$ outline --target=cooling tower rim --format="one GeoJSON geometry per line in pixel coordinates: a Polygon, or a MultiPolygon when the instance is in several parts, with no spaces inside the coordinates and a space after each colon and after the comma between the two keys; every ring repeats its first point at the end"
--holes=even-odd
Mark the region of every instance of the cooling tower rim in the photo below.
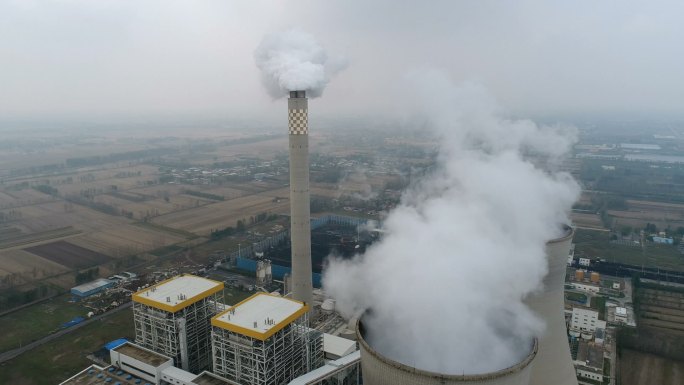
{"type": "MultiPolygon", "coordinates": [[[[435,378],[444,380],[450,382],[466,382],[490,380],[508,376],[521,371],[531,364],[538,352],[538,342],[537,338],[533,338],[533,344],[530,353],[520,362],[512,366],[497,371],[478,374],[446,374],[424,370],[400,363],[384,356],[375,350],[367,343],[363,337],[363,325],[360,317],[356,324],[356,332],[357,340],[361,346],[361,352],[366,351],[378,360],[399,370],[405,372],[420,376],[435,378]]],[[[363,361],[363,355],[361,360],[363,361]]]]}
{"type": "Polygon", "coordinates": [[[573,237],[575,232],[574,228],[567,224],[564,224],[562,229],[563,233],[560,237],[547,241],[547,244],[560,243],[569,239],[573,237]]]}

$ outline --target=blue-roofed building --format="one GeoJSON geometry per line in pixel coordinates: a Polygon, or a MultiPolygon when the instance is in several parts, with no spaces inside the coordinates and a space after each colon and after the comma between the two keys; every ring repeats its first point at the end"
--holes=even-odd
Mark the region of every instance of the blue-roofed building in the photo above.
{"type": "Polygon", "coordinates": [[[121,338],[116,340],[111,341],[104,345],[104,348],[108,351],[109,351],[128,342],[130,342],[125,338],[121,338]]]}

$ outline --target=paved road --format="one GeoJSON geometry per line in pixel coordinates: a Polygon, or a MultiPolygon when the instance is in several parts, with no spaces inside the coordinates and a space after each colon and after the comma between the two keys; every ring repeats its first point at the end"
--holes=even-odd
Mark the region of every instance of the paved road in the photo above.
{"type": "Polygon", "coordinates": [[[32,342],[22,347],[5,352],[0,354],[0,363],[3,363],[44,344],[62,336],[70,333],[98,320],[120,311],[131,307],[132,302],[128,302],[108,312],[93,317],[73,326],[56,332],[40,339],[32,342]]]}

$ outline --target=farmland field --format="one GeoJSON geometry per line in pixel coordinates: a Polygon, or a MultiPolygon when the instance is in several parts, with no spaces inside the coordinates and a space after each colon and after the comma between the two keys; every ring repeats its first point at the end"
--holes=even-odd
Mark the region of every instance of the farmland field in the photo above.
{"type": "Polygon", "coordinates": [[[78,205],[67,205],[63,202],[54,202],[23,207],[19,209],[22,217],[12,222],[12,225],[27,233],[37,232],[51,230],[68,226],[72,226],[77,229],[91,231],[113,226],[117,226],[130,222],[129,220],[122,217],[111,216],[89,208],[78,205]]]}
{"type": "Polygon", "coordinates": [[[55,242],[32,247],[25,249],[26,251],[67,267],[76,269],[94,266],[109,261],[110,257],[100,253],[63,241],[55,242]]]}
{"type": "Polygon", "coordinates": [[[581,228],[595,229],[600,230],[606,230],[603,225],[603,224],[599,215],[592,213],[584,213],[572,212],[571,217],[572,223],[581,228]]]}
{"type": "Polygon", "coordinates": [[[58,263],[23,250],[14,249],[16,250],[6,250],[0,251],[0,277],[10,274],[14,274],[19,276],[25,281],[39,279],[56,274],[68,271],[69,268],[58,263]]]}
{"type": "Polygon", "coordinates": [[[154,249],[176,243],[185,240],[184,236],[147,227],[143,227],[132,224],[127,224],[122,226],[112,227],[75,237],[69,240],[70,243],[92,250],[115,257],[145,252],[154,249]]]}
{"type": "Polygon", "coordinates": [[[633,247],[610,243],[609,234],[604,231],[600,231],[581,229],[577,229],[573,242],[575,243],[575,255],[581,256],[596,257],[604,258],[611,262],[622,263],[648,267],[656,267],[681,271],[684,271],[684,257],[679,253],[675,247],[668,245],[648,244],[643,247],[633,247]]]}
{"type": "Polygon", "coordinates": [[[684,362],[674,360],[665,358],[652,354],[640,352],[629,349],[623,349],[621,354],[620,375],[622,385],[640,385],[647,384],[670,385],[678,385],[684,383],[684,362]]]}
{"type": "Polygon", "coordinates": [[[70,226],[28,234],[22,233],[20,229],[15,228],[18,233],[14,233],[9,236],[4,237],[4,239],[0,240],[0,249],[15,248],[18,246],[53,240],[70,237],[81,233],[81,231],[77,230],[70,226]]]}
{"type": "Polygon", "coordinates": [[[52,331],[58,329],[64,323],[78,316],[85,316],[89,310],[80,304],[69,302],[70,294],[65,294],[39,304],[22,309],[0,317],[0,330],[3,330],[3,336],[0,340],[0,352],[2,352],[13,349],[48,335],[52,331]]]}
{"type": "Polygon", "coordinates": [[[169,214],[154,218],[153,222],[158,224],[191,232],[200,235],[207,235],[213,230],[231,226],[235,227],[238,220],[247,218],[265,212],[278,214],[289,212],[289,200],[284,199],[274,202],[274,193],[267,192],[215,203],[169,214]]]}
{"type": "Polygon", "coordinates": [[[29,353],[21,355],[5,363],[0,366],[0,383],[5,384],[30,385],[53,385],[67,379],[85,368],[92,363],[86,356],[99,349],[106,343],[115,339],[123,337],[133,339],[134,333],[132,310],[128,308],[118,312],[50,342],[33,350],[29,353]]]}
{"type": "Polygon", "coordinates": [[[684,204],[667,203],[637,200],[626,200],[629,210],[611,210],[607,212],[612,216],[622,225],[627,225],[642,229],[646,223],[654,223],[659,228],[668,228],[666,227],[676,228],[680,226],[684,226],[684,204]]]}

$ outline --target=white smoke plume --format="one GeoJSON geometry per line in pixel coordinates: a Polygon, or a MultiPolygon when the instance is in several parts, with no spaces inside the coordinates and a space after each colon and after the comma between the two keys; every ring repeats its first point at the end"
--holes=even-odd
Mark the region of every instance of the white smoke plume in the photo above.
{"type": "Polygon", "coordinates": [[[521,361],[530,351],[532,338],[543,330],[544,324],[523,303],[523,298],[537,290],[546,271],[545,242],[559,236],[562,224],[569,223],[567,214],[579,193],[579,187],[569,174],[537,168],[527,157],[544,158],[547,165],[559,160],[572,146],[575,130],[539,126],[529,120],[510,120],[497,117],[495,103],[477,86],[454,87],[448,78],[438,73],[428,73],[413,79],[417,85],[410,89],[428,122],[441,139],[437,170],[404,193],[400,205],[390,213],[384,223],[386,236],[353,260],[331,259],[324,275],[324,289],[335,299],[342,314],[351,317],[365,311],[366,338],[374,348],[394,360],[426,370],[452,374],[478,374],[504,369],[521,361]]]}
{"type": "Polygon", "coordinates": [[[297,29],[292,29],[285,31],[268,35],[264,38],[256,50],[254,55],[256,63],[262,74],[262,81],[271,96],[276,99],[287,95],[288,91],[301,90],[307,91],[307,97],[320,97],[332,76],[346,67],[346,61],[342,59],[331,59],[323,48],[312,35],[297,29]]]}

